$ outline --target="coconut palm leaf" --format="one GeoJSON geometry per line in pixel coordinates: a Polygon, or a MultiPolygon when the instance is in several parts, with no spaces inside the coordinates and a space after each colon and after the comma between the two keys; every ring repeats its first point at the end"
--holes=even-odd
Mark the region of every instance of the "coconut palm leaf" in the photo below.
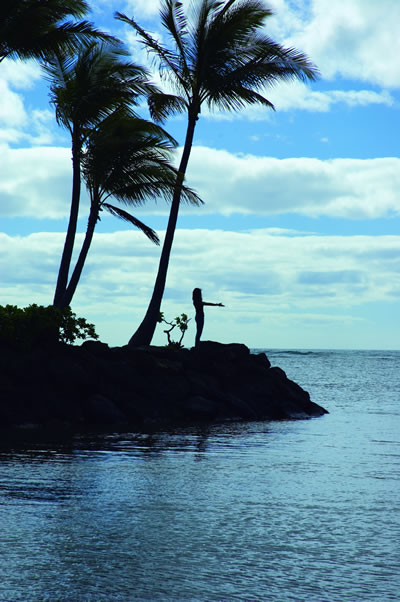
{"type": "Polygon", "coordinates": [[[190,70],[187,61],[187,53],[189,48],[188,39],[189,33],[187,27],[188,23],[181,2],[171,2],[171,0],[166,0],[160,11],[160,15],[161,21],[168,33],[172,38],[178,50],[177,57],[178,55],[180,63],[179,67],[179,71],[185,81],[190,78],[190,70]]]}
{"type": "Polygon", "coordinates": [[[88,44],[95,39],[106,41],[110,43],[118,43],[115,38],[94,28],[93,24],[85,20],[76,22],[72,21],[71,18],[80,19],[89,11],[89,4],[83,0],[1,0],[0,5],[0,62],[6,57],[13,59],[27,59],[34,58],[42,61],[46,61],[57,53],[66,54],[74,53],[83,44],[88,44]]]}
{"type": "Polygon", "coordinates": [[[149,95],[147,99],[151,118],[161,123],[165,121],[167,117],[175,114],[182,113],[182,111],[186,110],[188,105],[185,99],[180,96],[170,94],[158,93],[154,93],[149,95]]]}
{"type": "MultiPolygon", "coordinates": [[[[101,199],[111,196],[126,204],[142,204],[150,198],[164,198],[172,200],[178,171],[170,164],[171,154],[177,142],[161,127],[149,121],[136,117],[121,107],[102,122],[101,126],[91,133],[85,153],[82,158],[83,164],[83,175],[88,187],[97,190],[101,199]]],[[[191,189],[184,186],[182,197],[186,202],[199,205],[202,201],[191,189]]]]}
{"type": "Polygon", "coordinates": [[[115,18],[129,25],[135,29],[142,39],[141,42],[148,50],[156,56],[159,62],[161,76],[165,74],[165,70],[168,69],[172,71],[178,81],[182,80],[180,84],[184,84],[180,71],[180,61],[178,56],[174,53],[165,48],[154,38],[143,29],[138,24],[134,19],[131,19],[122,13],[116,12],[115,14],[115,18]]]}
{"type": "Polygon", "coordinates": [[[151,241],[157,245],[160,245],[160,240],[156,232],[138,219],[133,216],[129,213],[122,209],[108,203],[102,203],[102,208],[105,208],[108,212],[117,217],[133,225],[137,228],[141,230],[151,241]]]}
{"type": "Polygon", "coordinates": [[[59,123],[71,131],[74,124],[78,124],[84,140],[89,131],[121,105],[130,106],[137,104],[137,96],[155,93],[158,89],[148,81],[148,72],[144,68],[126,60],[127,52],[123,47],[111,47],[103,44],[93,43],[79,52],[77,56],[56,56],[43,67],[45,75],[50,83],[50,101],[56,108],[56,116],[59,123]]]}

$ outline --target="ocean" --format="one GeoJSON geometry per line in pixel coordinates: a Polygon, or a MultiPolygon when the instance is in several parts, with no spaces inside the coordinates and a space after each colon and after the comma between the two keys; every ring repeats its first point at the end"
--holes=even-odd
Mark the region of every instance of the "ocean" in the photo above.
{"type": "Polygon", "coordinates": [[[271,361],[310,393],[312,400],[326,408],[330,414],[311,420],[233,423],[171,430],[82,435],[59,438],[26,434],[17,441],[0,440],[0,600],[29,602],[56,601],[118,601],[149,600],[347,602],[400,600],[400,351],[368,351],[264,350],[271,361]]]}

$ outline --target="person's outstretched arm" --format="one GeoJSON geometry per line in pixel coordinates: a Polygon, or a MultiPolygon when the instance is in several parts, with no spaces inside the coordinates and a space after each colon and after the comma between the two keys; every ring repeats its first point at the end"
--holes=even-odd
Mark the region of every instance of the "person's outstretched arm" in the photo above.
{"type": "Polygon", "coordinates": [[[203,305],[212,306],[224,307],[225,306],[221,303],[216,303],[204,302],[203,300],[203,305]]]}

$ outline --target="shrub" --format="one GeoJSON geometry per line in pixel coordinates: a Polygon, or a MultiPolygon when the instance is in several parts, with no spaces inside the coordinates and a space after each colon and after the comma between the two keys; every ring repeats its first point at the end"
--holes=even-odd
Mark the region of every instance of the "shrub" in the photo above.
{"type": "Polygon", "coordinates": [[[0,344],[27,349],[37,346],[47,346],[58,342],[67,343],[73,343],[77,339],[84,339],[89,338],[98,339],[94,325],[89,323],[83,318],[77,318],[69,306],[62,309],[51,306],[46,307],[32,304],[25,308],[20,308],[12,305],[0,306],[0,344]]]}
{"type": "Polygon", "coordinates": [[[183,313],[175,318],[169,323],[164,317],[164,312],[159,313],[158,323],[164,323],[170,326],[170,328],[163,331],[167,335],[168,343],[167,347],[176,348],[183,348],[182,341],[184,336],[188,328],[188,323],[191,319],[184,313],[183,313]],[[170,333],[177,326],[181,333],[181,335],[178,341],[172,341],[170,333]]]}

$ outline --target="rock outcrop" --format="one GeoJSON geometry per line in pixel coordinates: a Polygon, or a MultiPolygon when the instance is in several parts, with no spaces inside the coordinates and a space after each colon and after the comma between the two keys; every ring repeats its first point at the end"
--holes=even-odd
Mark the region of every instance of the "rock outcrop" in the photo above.
{"type": "Polygon", "coordinates": [[[0,362],[0,427],[5,428],[24,425],[63,425],[78,429],[118,427],[139,428],[147,424],[171,424],[233,420],[269,420],[316,417],[325,414],[326,410],[311,401],[308,393],[287,377],[282,369],[272,366],[264,353],[252,354],[246,346],[241,344],[223,344],[207,341],[190,350],[153,347],[134,348],[122,347],[111,348],[106,344],[94,341],[88,341],[79,346],[60,345],[50,349],[38,349],[28,352],[1,349],[0,362]]]}

